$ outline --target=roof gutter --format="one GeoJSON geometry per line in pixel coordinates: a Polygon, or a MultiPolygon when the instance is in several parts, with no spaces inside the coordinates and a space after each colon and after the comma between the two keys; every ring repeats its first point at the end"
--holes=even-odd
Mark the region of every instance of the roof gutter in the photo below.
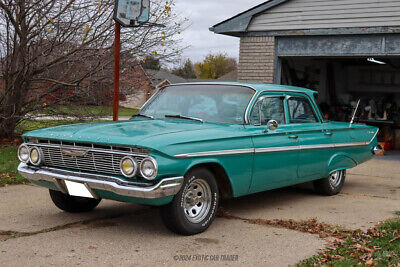
{"type": "Polygon", "coordinates": [[[223,34],[233,36],[240,36],[242,32],[246,32],[251,21],[254,16],[258,14],[290,0],[270,0],[237,15],[233,17],[219,23],[209,28],[209,30],[215,33],[219,34],[223,34]]]}

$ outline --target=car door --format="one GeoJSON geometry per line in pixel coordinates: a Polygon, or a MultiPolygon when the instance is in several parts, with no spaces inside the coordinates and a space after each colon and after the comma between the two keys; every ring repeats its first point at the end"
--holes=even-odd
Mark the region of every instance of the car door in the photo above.
{"type": "Polygon", "coordinates": [[[287,95],[286,100],[287,101],[289,126],[288,129],[289,135],[297,139],[300,147],[299,157],[298,176],[299,182],[321,178],[326,174],[326,170],[330,155],[330,148],[332,144],[332,137],[329,132],[326,132],[321,121],[317,108],[309,96],[299,93],[292,93],[287,95]]]}
{"type": "Polygon", "coordinates": [[[288,134],[288,128],[287,119],[285,113],[285,95],[282,93],[266,93],[261,95],[255,103],[250,114],[250,125],[245,126],[252,139],[255,150],[253,165],[253,170],[252,181],[250,191],[252,193],[263,191],[284,186],[292,183],[296,180],[297,176],[298,158],[299,152],[296,148],[298,140],[291,138],[288,134]],[[267,130],[267,124],[269,120],[276,120],[278,123],[278,128],[275,130],[267,130]]]}

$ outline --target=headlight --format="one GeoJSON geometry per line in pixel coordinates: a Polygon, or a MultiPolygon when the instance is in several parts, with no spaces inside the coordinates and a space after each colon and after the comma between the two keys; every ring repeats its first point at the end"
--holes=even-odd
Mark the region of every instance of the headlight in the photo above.
{"type": "Polygon", "coordinates": [[[128,157],[125,157],[121,160],[120,167],[122,174],[126,177],[130,178],[135,176],[137,172],[137,163],[135,159],[131,157],[127,156],[128,157]]]}
{"type": "Polygon", "coordinates": [[[146,158],[141,162],[140,167],[140,172],[143,177],[148,180],[153,180],[156,178],[158,170],[158,167],[156,161],[152,158],[146,158]]]}
{"type": "Polygon", "coordinates": [[[26,163],[29,161],[29,147],[27,145],[23,144],[18,148],[18,157],[21,162],[26,163]]]}
{"type": "Polygon", "coordinates": [[[30,158],[31,159],[29,159],[32,164],[37,166],[41,164],[42,158],[41,152],[38,147],[34,147],[30,149],[30,154],[29,152],[30,158]]]}

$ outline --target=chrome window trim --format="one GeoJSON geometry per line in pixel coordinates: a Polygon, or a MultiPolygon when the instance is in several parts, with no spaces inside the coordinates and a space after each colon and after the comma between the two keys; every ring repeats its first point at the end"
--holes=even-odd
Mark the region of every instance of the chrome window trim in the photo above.
{"type": "MultiPolygon", "coordinates": [[[[277,95],[259,95],[259,96],[254,103],[253,108],[254,108],[255,104],[256,106],[258,102],[263,100],[267,98],[283,98],[283,109],[285,123],[279,125],[287,125],[288,121],[287,115],[285,109],[285,105],[284,101],[285,95],[281,95],[275,94],[277,95]]],[[[263,125],[259,125],[251,124],[250,119],[249,117],[249,122],[246,124],[250,125],[259,126],[265,126],[263,125]]],[[[276,93],[275,91],[274,93],[276,93]]],[[[253,109],[252,110],[253,112],[253,109]]],[[[250,115],[251,117],[251,114],[250,115]]]]}
{"type": "MultiPolygon", "coordinates": [[[[310,100],[314,99],[313,96],[306,92],[297,91],[297,90],[284,89],[280,90],[276,89],[271,89],[273,90],[264,90],[260,91],[256,94],[257,96],[257,97],[261,94],[267,92],[286,92],[303,94],[309,97],[310,99],[310,100]]],[[[325,120],[322,118],[322,114],[319,114],[322,112],[317,112],[317,118],[319,119],[318,123],[321,123],[325,120]]],[[[315,111],[319,111],[319,107],[318,110],[315,101],[311,101],[312,102],[312,105],[315,111]]],[[[246,110],[246,117],[245,121],[247,122],[248,125],[248,121],[249,105],[248,108],[246,110]]],[[[249,102],[252,103],[254,98],[249,102]]]]}
{"type": "MultiPolygon", "coordinates": [[[[288,115],[289,121],[291,120],[290,117],[291,117],[289,105],[289,101],[293,98],[304,98],[311,106],[314,117],[317,120],[314,122],[307,122],[293,123],[289,123],[292,124],[301,124],[316,123],[320,123],[322,122],[320,117],[317,113],[316,111],[317,111],[316,107],[313,102],[315,102],[311,100],[313,99],[309,99],[303,96],[290,95],[289,94],[287,98],[288,110],[288,115]]],[[[318,113],[320,113],[319,111],[318,113]]]]}
{"type": "MultiPolygon", "coordinates": [[[[234,86],[245,87],[253,90],[255,93],[251,99],[250,100],[246,108],[244,117],[245,116],[244,120],[245,124],[249,125],[249,111],[255,99],[259,97],[262,93],[269,92],[289,92],[302,94],[306,95],[311,99],[313,99],[312,95],[306,92],[302,92],[297,90],[283,89],[278,89],[264,90],[258,91],[253,87],[249,85],[243,84],[228,84],[208,82],[200,83],[202,82],[198,83],[185,83],[171,84],[161,88],[143,105],[141,109],[143,109],[158,92],[162,89],[164,89],[171,86],[203,85],[209,85],[230,86],[234,86]]],[[[317,117],[318,117],[320,121],[318,122],[323,122],[324,120],[322,116],[321,112],[317,112],[317,117]]],[[[315,103],[312,103],[312,104],[315,110],[317,108],[316,107],[315,103]]],[[[310,101],[313,102],[315,101],[310,101]]],[[[318,108],[317,111],[319,110],[318,108]]]]}
{"type": "Polygon", "coordinates": [[[143,105],[141,109],[145,107],[146,104],[150,102],[151,98],[157,94],[161,89],[164,89],[171,86],[178,86],[197,85],[207,85],[226,86],[230,86],[243,87],[251,89],[254,91],[253,97],[250,100],[245,110],[244,118],[244,122],[245,124],[249,124],[248,117],[248,111],[250,106],[253,102],[254,99],[256,95],[259,95],[258,91],[253,87],[249,85],[239,84],[227,84],[219,83],[207,82],[201,83],[203,82],[198,82],[196,83],[187,83],[171,84],[159,89],[156,94],[155,94],[143,105]]]}

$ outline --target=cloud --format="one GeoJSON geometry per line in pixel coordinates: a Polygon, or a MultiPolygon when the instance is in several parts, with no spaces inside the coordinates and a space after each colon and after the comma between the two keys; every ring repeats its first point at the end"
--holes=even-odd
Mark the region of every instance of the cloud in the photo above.
{"type": "Polygon", "coordinates": [[[221,0],[217,1],[213,0],[175,0],[176,7],[176,11],[184,17],[188,18],[191,24],[189,28],[182,33],[183,46],[191,46],[183,52],[183,57],[192,59],[195,62],[200,61],[210,52],[214,53],[219,52],[227,53],[229,57],[238,58],[239,52],[239,38],[215,34],[209,31],[209,27],[214,25],[237,14],[242,12],[265,1],[257,0],[221,0]]]}

